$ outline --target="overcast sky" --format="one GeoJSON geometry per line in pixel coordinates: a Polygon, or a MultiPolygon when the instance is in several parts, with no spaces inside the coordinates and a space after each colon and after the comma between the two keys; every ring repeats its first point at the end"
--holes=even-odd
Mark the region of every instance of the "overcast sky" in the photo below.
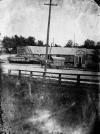
{"type": "MultiPolygon", "coordinates": [[[[98,5],[90,1],[92,0],[52,0],[53,4],[54,3],[59,5],[56,7],[52,7],[51,21],[50,34],[50,44],[54,38],[54,42],[58,44],[63,46],[70,39],[74,40],[74,34],[75,36],[75,42],[82,44],[84,40],[88,38],[96,41],[100,41],[100,15],[100,7],[96,6],[98,5]]],[[[50,1],[48,0],[0,0],[0,29],[1,35],[2,37],[6,35],[8,36],[12,36],[16,34],[21,35],[26,37],[30,36],[34,36],[37,40],[42,40],[45,44],[46,42],[47,25],[48,17],[48,6],[45,6],[44,3],[48,3],[50,1]]]]}

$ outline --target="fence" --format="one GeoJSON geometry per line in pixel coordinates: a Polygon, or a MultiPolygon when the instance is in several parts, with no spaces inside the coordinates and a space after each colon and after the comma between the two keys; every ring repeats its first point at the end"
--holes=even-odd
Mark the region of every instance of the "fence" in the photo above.
{"type": "Polygon", "coordinates": [[[57,80],[59,84],[66,82],[66,81],[75,82],[78,84],[82,83],[95,84],[100,84],[100,74],[96,73],[97,74],[89,74],[79,73],[81,74],[73,73],[68,74],[70,73],[58,73],[50,72],[38,71],[34,71],[20,70],[16,70],[12,69],[14,70],[8,70],[8,74],[11,75],[18,75],[19,79],[21,76],[27,76],[31,78],[33,77],[34,78],[43,78],[45,76],[46,79],[52,79],[57,80]]]}

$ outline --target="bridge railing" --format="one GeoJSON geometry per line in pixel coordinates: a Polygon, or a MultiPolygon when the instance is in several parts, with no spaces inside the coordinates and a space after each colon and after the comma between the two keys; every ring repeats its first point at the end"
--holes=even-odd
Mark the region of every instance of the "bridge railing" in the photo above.
{"type": "Polygon", "coordinates": [[[58,81],[59,83],[60,84],[67,81],[73,82],[77,82],[78,84],[82,83],[95,84],[100,84],[100,74],[96,73],[94,74],[90,73],[92,74],[78,73],[58,73],[52,72],[36,71],[20,70],[16,70],[12,69],[14,70],[8,70],[8,75],[16,75],[20,78],[22,76],[27,76],[31,78],[33,77],[34,78],[43,78],[45,76],[46,79],[54,79],[58,81]]]}

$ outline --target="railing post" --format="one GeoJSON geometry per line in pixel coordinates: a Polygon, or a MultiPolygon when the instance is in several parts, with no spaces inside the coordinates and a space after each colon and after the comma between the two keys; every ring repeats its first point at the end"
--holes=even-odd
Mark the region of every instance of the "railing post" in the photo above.
{"type": "Polygon", "coordinates": [[[31,81],[32,75],[32,71],[30,71],[30,75],[28,84],[29,90],[29,95],[31,99],[32,97],[32,92],[31,81]]]}
{"type": "Polygon", "coordinates": [[[46,72],[43,72],[43,79],[46,75],[46,72]]]}
{"type": "Polygon", "coordinates": [[[33,74],[31,70],[30,72],[30,80],[32,78],[32,74],[33,74]]]}
{"type": "Polygon", "coordinates": [[[8,70],[8,75],[12,74],[11,73],[11,70],[8,70]]]}
{"type": "Polygon", "coordinates": [[[61,84],[61,74],[59,74],[59,84],[61,84]]]}
{"type": "Polygon", "coordinates": [[[77,84],[80,84],[80,74],[77,74],[77,84]]]}
{"type": "Polygon", "coordinates": [[[18,77],[21,78],[21,70],[19,70],[19,72],[18,77]]]}

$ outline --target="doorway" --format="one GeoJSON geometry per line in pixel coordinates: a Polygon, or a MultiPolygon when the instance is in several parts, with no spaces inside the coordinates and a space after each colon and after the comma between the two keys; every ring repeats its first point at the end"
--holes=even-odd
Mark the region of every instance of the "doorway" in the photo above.
{"type": "Polygon", "coordinates": [[[82,66],[82,57],[79,57],[78,66],[80,69],[82,66]]]}

